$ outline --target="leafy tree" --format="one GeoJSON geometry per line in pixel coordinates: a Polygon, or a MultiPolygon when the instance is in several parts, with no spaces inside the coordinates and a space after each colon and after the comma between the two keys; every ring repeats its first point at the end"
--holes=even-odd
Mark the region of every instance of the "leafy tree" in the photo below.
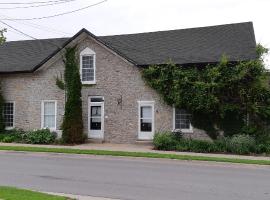
{"type": "MultiPolygon", "coordinates": [[[[2,112],[3,114],[4,99],[2,95],[2,91],[0,87],[0,114],[1,112],[0,117],[0,132],[4,131],[5,128],[3,115],[2,112]]],[[[6,40],[6,36],[5,38],[4,34],[6,31],[6,29],[2,29],[1,31],[0,29],[0,45],[2,45],[6,40]]]]}
{"type": "Polygon", "coordinates": [[[238,62],[233,63],[228,61],[224,55],[219,63],[205,66],[194,66],[190,67],[178,66],[172,63],[166,65],[152,66],[143,70],[143,76],[147,83],[159,93],[168,104],[180,108],[186,109],[192,113],[192,122],[194,126],[206,130],[212,138],[216,138],[220,130],[224,131],[225,135],[232,135],[238,133],[244,129],[246,130],[251,127],[257,130],[264,130],[266,126],[270,121],[270,102],[269,75],[265,68],[263,60],[263,55],[267,53],[267,49],[258,44],[257,49],[258,58],[254,60],[238,62]]]}
{"type": "Polygon", "coordinates": [[[76,47],[72,48],[67,48],[65,55],[65,72],[64,76],[66,93],[67,99],[65,107],[65,112],[63,124],[63,142],[71,144],[75,144],[84,142],[85,137],[83,134],[83,128],[82,111],[81,88],[82,87],[80,77],[78,63],[76,57],[76,47]]]}

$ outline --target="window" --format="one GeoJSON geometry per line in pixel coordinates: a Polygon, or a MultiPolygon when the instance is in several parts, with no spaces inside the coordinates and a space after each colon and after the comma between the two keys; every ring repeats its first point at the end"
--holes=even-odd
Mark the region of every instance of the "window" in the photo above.
{"type": "Polygon", "coordinates": [[[56,120],[57,102],[55,101],[43,101],[42,104],[42,128],[48,128],[54,130],[56,130],[56,120]]]}
{"type": "Polygon", "coordinates": [[[95,75],[95,52],[88,48],[87,48],[81,52],[80,57],[80,68],[81,80],[83,84],[95,84],[96,80],[95,75]]]}
{"type": "Polygon", "coordinates": [[[180,109],[174,108],[174,129],[178,129],[183,131],[184,132],[192,132],[192,126],[190,121],[191,117],[191,113],[190,115],[186,110],[182,109],[180,109]]]}
{"type": "Polygon", "coordinates": [[[14,121],[15,107],[15,103],[13,102],[8,102],[4,104],[3,113],[4,118],[4,122],[6,129],[14,128],[14,121]]]}
{"type": "Polygon", "coordinates": [[[153,132],[154,130],[153,124],[154,120],[154,107],[153,102],[139,102],[139,113],[140,119],[139,117],[140,132],[153,132]]]}

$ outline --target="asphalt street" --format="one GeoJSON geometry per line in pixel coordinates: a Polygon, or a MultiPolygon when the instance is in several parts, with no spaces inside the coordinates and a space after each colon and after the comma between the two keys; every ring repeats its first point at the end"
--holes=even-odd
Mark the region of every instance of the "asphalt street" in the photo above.
{"type": "Polygon", "coordinates": [[[270,167],[266,166],[215,163],[205,162],[179,161],[175,160],[157,159],[130,158],[102,156],[77,155],[35,153],[4,152],[0,151],[0,185],[13,186],[42,191],[83,195],[112,198],[126,200],[179,200],[191,200],[270,200],[270,167]]]}

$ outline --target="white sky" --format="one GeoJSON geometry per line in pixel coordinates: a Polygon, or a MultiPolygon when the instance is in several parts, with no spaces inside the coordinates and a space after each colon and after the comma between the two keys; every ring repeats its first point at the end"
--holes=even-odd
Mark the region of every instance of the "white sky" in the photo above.
{"type": "MultiPolygon", "coordinates": [[[[86,10],[63,16],[50,19],[37,20],[31,21],[5,21],[5,22],[30,35],[37,38],[46,38],[72,36],[82,28],[85,28],[96,35],[106,35],[132,33],[196,27],[241,22],[252,21],[254,26],[257,43],[260,43],[267,47],[270,47],[270,11],[270,0],[109,0],[104,3],[86,10]],[[33,26],[37,27],[42,29],[33,28],[33,26]]],[[[0,19],[8,17],[13,18],[28,18],[52,15],[76,9],[102,1],[100,0],[78,0],[72,2],[48,7],[8,10],[1,8],[14,7],[14,5],[0,5],[0,19]]],[[[15,40],[30,39],[15,32],[8,28],[7,38],[9,41],[15,40]]],[[[0,2],[6,2],[10,3],[15,2],[26,2],[43,1],[41,0],[1,0],[0,2]]],[[[6,27],[0,24],[0,28],[6,27]]]]}

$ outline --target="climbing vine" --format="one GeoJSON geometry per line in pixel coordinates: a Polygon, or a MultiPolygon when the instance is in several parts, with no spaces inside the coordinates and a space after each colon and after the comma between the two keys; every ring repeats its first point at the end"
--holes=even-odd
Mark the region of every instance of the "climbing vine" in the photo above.
{"type": "Polygon", "coordinates": [[[83,133],[82,107],[81,92],[81,88],[82,88],[79,71],[78,62],[76,58],[76,47],[72,48],[67,48],[65,55],[65,71],[64,75],[66,95],[67,100],[65,106],[65,112],[63,124],[63,142],[71,144],[75,144],[84,142],[85,137],[83,133]]]}
{"type": "Polygon", "coordinates": [[[178,66],[172,63],[164,65],[156,65],[145,68],[142,72],[143,77],[147,83],[159,93],[167,104],[188,110],[192,115],[192,122],[195,127],[203,129],[214,139],[222,129],[225,135],[230,135],[238,133],[244,129],[247,130],[247,127],[254,127],[258,130],[265,129],[266,125],[270,122],[270,94],[268,74],[265,68],[263,60],[263,55],[267,53],[267,49],[258,44],[257,49],[258,58],[254,60],[232,63],[227,60],[226,56],[222,56],[220,63],[203,66],[192,66],[186,67],[182,66],[178,66]]]}
{"type": "MultiPolygon", "coordinates": [[[[0,132],[4,131],[5,127],[4,121],[3,110],[4,103],[4,99],[2,95],[1,85],[0,87],[0,114],[1,112],[0,117],[0,132]]],[[[0,45],[2,45],[6,40],[6,36],[5,38],[4,34],[6,31],[6,29],[2,29],[1,31],[0,29],[0,45]]]]}

